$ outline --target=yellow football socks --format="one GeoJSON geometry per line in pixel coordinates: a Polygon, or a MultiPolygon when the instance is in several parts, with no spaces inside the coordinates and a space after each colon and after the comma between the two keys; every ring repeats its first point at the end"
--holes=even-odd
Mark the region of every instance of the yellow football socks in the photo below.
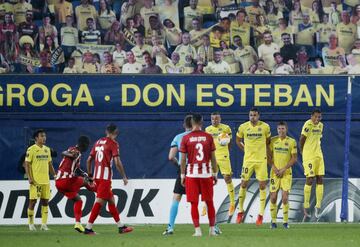
{"type": "Polygon", "coordinates": [[[283,223],[288,223],[288,215],[289,207],[289,203],[281,205],[283,206],[283,223]]]}
{"type": "Polygon", "coordinates": [[[321,208],[322,198],[323,200],[324,185],[322,184],[317,184],[316,187],[316,208],[321,208]]]}
{"type": "Polygon", "coordinates": [[[238,206],[239,212],[243,212],[244,211],[243,206],[245,200],[246,194],[246,188],[242,188],[240,185],[239,196],[239,202],[238,206]]]}
{"type": "Polygon", "coordinates": [[[312,186],[310,185],[305,184],[304,187],[304,208],[306,208],[306,209],[310,207],[310,203],[311,189],[312,186]]]}
{"type": "Polygon", "coordinates": [[[27,210],[28,218],[28,224],[34,224],[34,210],[29,209],[27,210]]]}
{"type": "Polygon", "coordinates": [[[265,206],[266,200],[266,189],[262,190],[260,188],[260,209],[259,213],[260,215],[264,215],[265,206]]]}
{"type": "Polygon", "coordinates": [[[270,203],[270,211],[271,215],[272,223],[276,223],[277,215],[277,207],[276,203],[272,204],[274,203],[270,203]]]}
{"type": "Polygon", "coordinates": [[[48,206],[41,206],[41,212],[42,224],[46,224],[47,223],[48,215],[48,206]]]}
{"type": "Polygon", "coordinates": [[[235,195],[233,182],[232,182],[228,184],[227,183],[227,188],[229,196],[230,202],[231,205],[235,205],[235,195]]]}

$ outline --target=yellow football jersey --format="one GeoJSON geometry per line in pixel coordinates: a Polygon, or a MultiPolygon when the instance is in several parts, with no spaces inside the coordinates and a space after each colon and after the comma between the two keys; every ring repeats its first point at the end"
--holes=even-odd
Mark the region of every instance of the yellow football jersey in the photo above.
{"type": "Polygon", "coordinates": [[[217,126],[216,127],[212,125],[208,126],[205,130],[205,131],[213,136],[214,141],[216,149],[215,154],[217,160],[220,160],[229,159],[229,150],[228,145],[224,146],[220,145],[218,138],[219,135],[223,133],[224,133],[228,134],[231,139],[232,137],[232,133],[231,128],[227,125],[221,123],[217,126]]]}
{"type": "Polygon", "coordinates": [[[323,129],[323,125],[324,124],[320,123],[316,125],[310,120],[306,121],[302,129],[301,135],[305,135],[306,139],[303,149],[303,160],[308,161],[306,160],[311,160],[315,158],[323,158],[323,156],[321,148],[321,141],[323,129]]]}
{"type": "Polygon", "coordinates": [[[266,123],[262,121],[258,121],[258,122],[254,127],[249,120],[248,122],[240,125],[237,133],[237,137],[243,138],[245,148],[244,153],[244,162],[262,162],[267,161],[267,155],[266,140],[271,137],[270,126],[266,123]]]}
{"type": "MultiPolygon", "coordinates": [[[[272,154],[274,164],[276,168],[281,169],[285,167],[291,159],[292,155],[297,153],[297,145],[295,140],[294,139],[287,136],[283,139],[282,139],[278,136],[276,136],[271,139],[270,147],[272,154]]],[[[291,168],[287,170],[285,174],[290,174],[291,172],[291,168]]]]}
{"type": "Polygon", "coordinates": [[[39,147],[38,145],[34,144],[27,149],[25,161],[30,163],[31,165],[31,172],[35,181],[36,184],[49,184],[49,162],[51,162],[52,161],[50,149],[46,146],[39,147]]]}
{"type": "Polygon", "coordinates": [[[231,40],[233,40],[234,36],[238,35],[239,36],[241,37],[243,45],[245,46],[250,44],[251,28],[249,23],[244,23],[241,25],[236,21],[232,21],[234,22],[231,22],[230,30],[231,36],[231,40]]]}

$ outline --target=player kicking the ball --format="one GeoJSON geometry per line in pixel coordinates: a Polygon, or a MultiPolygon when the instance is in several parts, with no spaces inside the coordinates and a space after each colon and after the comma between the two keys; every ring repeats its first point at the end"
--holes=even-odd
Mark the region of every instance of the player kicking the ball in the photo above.
{"type": "Polygon", "coordinates": [[[81,154],[87,151],[90,142],[88,136],[81,136],[78,140],[78,144],[74,147],[70,147],[62,153],[64,157],[61,162],[57,173],[55,185],[59,192],[65,195],[68,199],[73,201],[74,205],[73,207],[75,219],[75,224],[74,229],[79,232],[84,232],[84,228],[81,224],[82,210],[82,205],[83,203],[78,193],[81,187],[85,186],[92,191],[96,191],[94,184],[85,172],[80,169],[81,154]]]}
{"type": "Polygon", "coordinates": [[[128,181],[119,155],[119,145],[115,140],[120,132],[115,124],[109,124],[106,129],[106,136],[98,140],[94,145],[90,153],[90,155],[87,161],[87,168],[88,174],[91,174],[92,168],[92,161],[95,161],[94,175],[93,178],[95,181],[97,189],[97,196],[96,201],[93,207],[84,233],[91,235],[96,234],[92,229],[93,224],[99,214],[102,207],[108,201],[108,208],[118,227],[119,234],[133,232],[133,228],[125,226],[120,220],[119,212],[115,205],[115,201],[111,187],[112,179],[112,160],[115,164],[116,168],[123,178],[124,185],[127,185],[128,181]]]}
{"type": "Polygon", "coordinates": [[[297,145],[295,140],[287,136],[288,127],[286,122],[278,122],[277,128],[278,136],[272,137],[270,145],[271,155],[271,159],[270,163],[272,167],[270,175],[270,198],[271,202],[270,207],[271,219],[271,229],[277,228],[276,220],[277,216],[277,197],[279,189],[283,190],[282,191],[282,198],[283,220],[283,224],[284,228],[288,228],[288,215],[289,207],[288,198],[292,183],[292,171],[291,167],[296,163],[297,159],[297,145]]]}
{"type": "Polygon", "coordinates": [[[181,158],[181,184],[185,186],[187,201],[191,203],[191,214],[195,230],[193,236],[198,237],[202,236],[199,221],[199,212],[198,210],[199,196],[201,193],[201,199],[206,202],[208,211],[209,227],[210,225],[209,234],[211,236],[217,236],[215,229],[215,210],[213,200],[213,185],[217,183],[217,168],[215,154],[215,145],[211,135],[201,130],[203,122],[202,116],[198,114],[194,114],[192,120],[192,132],[184,136],[181,143],[180,152],[184,154],[181,158]],[[186,167],[186,159],[188,163],[186,167]]]}

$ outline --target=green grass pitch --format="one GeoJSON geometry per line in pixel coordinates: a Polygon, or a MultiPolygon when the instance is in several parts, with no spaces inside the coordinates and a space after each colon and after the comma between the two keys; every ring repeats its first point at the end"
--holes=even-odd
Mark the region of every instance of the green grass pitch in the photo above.
{"type": "Polygon", "coordinates": [[[81,247],[90,247],[94,246],[109,247],[136,247],[154,247],[167,246],[174,247],[178,246],[185,247],[190,247],[194,246],[198,247],[213,246],[221,247],[234,246],[273,246],[279,247],[284,246],[319,247],[324,246],[329,247],[334,246],[338,247],[343,246],[347,247],[360,246],[360,224],[296,224],[290,225],[290,229],[283,229],[281,224],[278,224],[278,229],[270,230],[268,224],[258,227],[252,224],[244,224],[240,225],[230,224],[221,225],[222,234],[217,237],[208,237],[208,225],[201,225],[203,237],[198,238],[192,237],[193,229],[192,225],[177,225],[175,234],[170,236],[162,236],[165,225],[137,225],[132,233],[121,235],[117,233],[117,229],[115,225],[98,225],[94,224],[94,229],[99,234],[94,236],[88,236],[75,232],[72,225],[49,225],[50,231],[46,232],[29,232],[27,226],[23,225],[15,226],[0,226],[0,245],[5,247],[20,247],[24,246],[29,247],[58,247],[62,246],[81,247]]]}

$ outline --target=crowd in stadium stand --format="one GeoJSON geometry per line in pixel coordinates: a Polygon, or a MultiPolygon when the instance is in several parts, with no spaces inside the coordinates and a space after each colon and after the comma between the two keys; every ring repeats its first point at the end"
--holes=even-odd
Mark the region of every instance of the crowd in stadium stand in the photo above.
{"type": "Polygon", "coordinates": [[[353,74],[360,73],[360,0],[186,0],[85,0],[69,2],[62,0],[0,0],[0,73],[107,73],[180,74],[343,74],[353,74]]]}

